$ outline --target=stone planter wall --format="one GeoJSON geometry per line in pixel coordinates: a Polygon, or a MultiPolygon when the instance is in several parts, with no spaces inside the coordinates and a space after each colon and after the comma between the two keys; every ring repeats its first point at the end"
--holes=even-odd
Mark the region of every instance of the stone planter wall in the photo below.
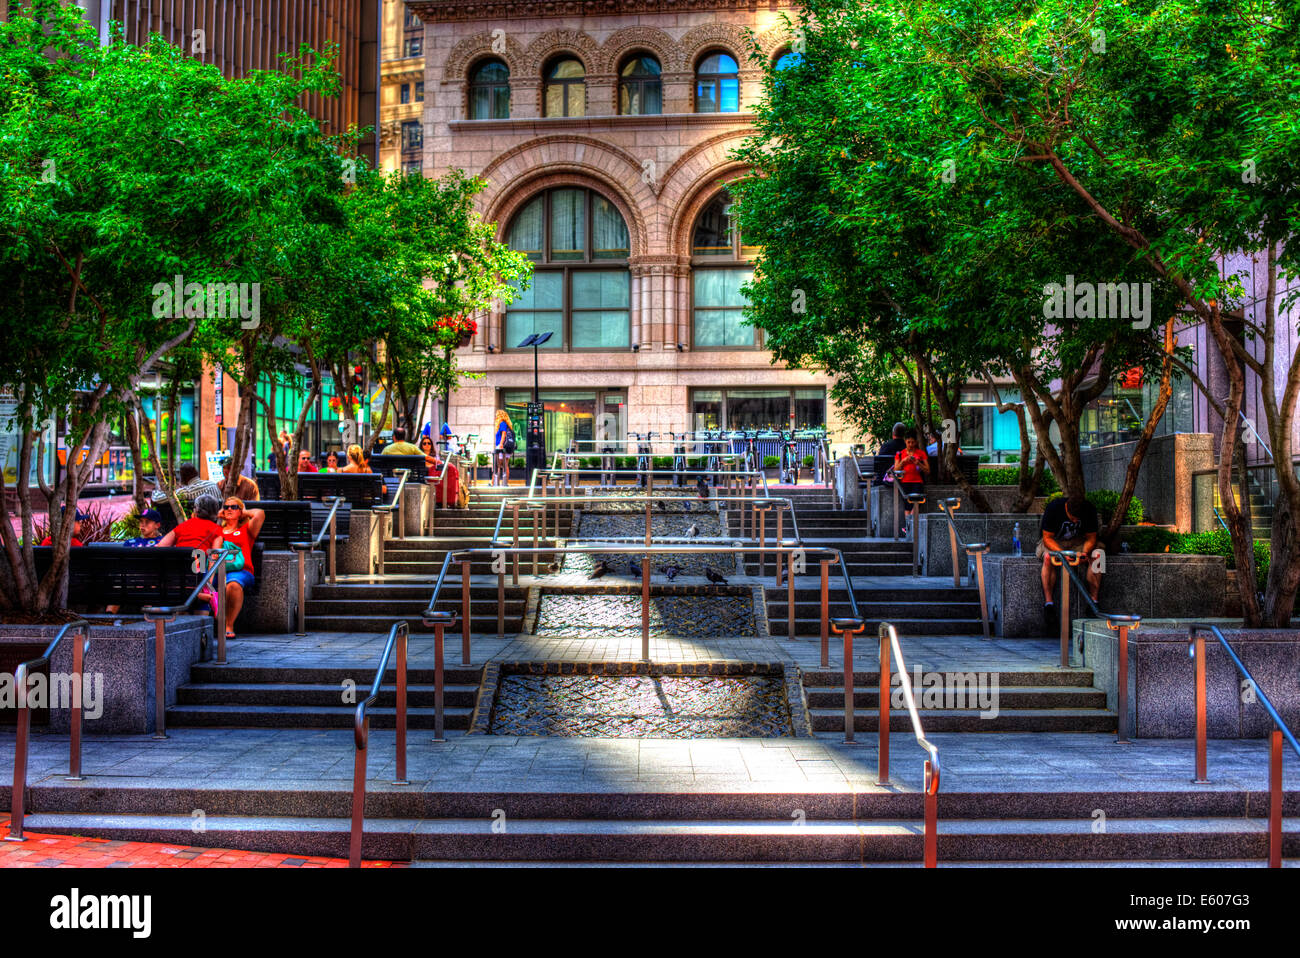
{"type": "Polygon", "coordinates": [[[376,569],[380,536],[387,535],[390,524],[387,514],[368,510],[353,509],[350,514],[350,521],[347,541],[339,543],[336,561],[338,573],[351,573],[372,574],[376,569]]]}
{"type": "MultiPolygon", "coordinates": [[[[258,571],[259,593],[247,599],[235,627],[236,634],[255,633],[285,633],[294,631],[297,625],[298,586],[297,552],[265,552],[258,571]]],[[[309,598],[313,585],[320,582],[327,568],[327,552],[319,550],[307,556],[305,597],[309,598]]]]}
{"type": "MultiPolygon", "coordinates": [[[[1129,634],[1128,710],[1132,735],[1149,738],[1194,738],[1195,731],[1194,664],[1188,654],[1188,623],[1197,619],[1147,621],[1129,634]]],[[[1237,622],[1217,621],[1237,654],[1291,729],[1300,724],[1300,630],[1242,629],[1237,622]]],[[[1271,728],[1271,722],[1263,708],[1243,692],[1241,677],[1213,634],[1205,633],[1207,656],[1207,732],[1211,738],[1263,738],[1271,728]]],[[[1075,648],[1082,647],[1084,665],[1093,669],[1095,686],[1106,691],[1109,708],[1117,708],[1117,672],[1118,634],[1095,619],[1075,623],[1075,648]]]]}
{"type": "MultiPolygon", "coordinates": [[[[154,731],[155,697],[155,625],[139,620],[113,627],[114,617],[92,618],[91,646],[83,667],[91,682],[92,694],[100,699],[101,716],[97,719],[87,718],[83,726],[87,733],[146,733],[154,731]]],[[[192,665],[199,660],[203,643],[212,643],[214,620],[203,616],[183,616],[165,626],[166,673],[165,704],[175,704],[177,687],[188,682],[192,665]]],[[[54,626],[0,625],[0,643],[52,639],[59,629],[54,626]]],[[[51,658],[50,673],[72,673],[72,641],[65,637],[51,658]]],[[[70,727],[70,711],[66,708],[50,709],[49,731],[66,733],[70,727]]]]}
{"type": "MultiPolygon", "coordinates": [[[[1139,555],[1107,555],[1099,605],[1106,612],[1137,614],[1147,618],[1179,616],[1222,616],[1226,571],[1223,557],[1157,554],[1139,555]]],[[[991,554],[985,557],[985,574],[992,630],[1001,637],[1043,637],[1042,609],[1041,560],[1031,554],[1019,557],[991,554]]],[[[1076,586],[1071,593],[1071,612],[1076,618],[1086,606],[1076,586]]],[[[1059,579],[1054,599],[1059,602],[1059,579]]]]}
{"type": "MultiPolygon", "coordinates": [[[[990,554],[1011,555],[1014,527],[1019,523],[1022,549],[1025,554],[1032,555],[1040,538],[1038,516],[1019,513],[968,513],[958,510],[953,516],[961,541],[972,544],[982,542],[990,546],[990,554]]],[[[951,576],[953,571],[949,529],[946,517],[940,512],[922,516],[920,549],[923,574],[930,576],[951,576]]],[[[964,555],[959,546],[959,561],[964,576],[966,570],[964,555]]]]}

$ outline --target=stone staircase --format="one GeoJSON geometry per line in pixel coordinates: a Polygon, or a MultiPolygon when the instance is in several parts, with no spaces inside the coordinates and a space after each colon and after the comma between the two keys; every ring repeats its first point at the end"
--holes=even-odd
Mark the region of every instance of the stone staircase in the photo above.
{"type": "MultiPolygon", "coordinates": [[[[672,792],[425,791],[374,788],[368,796],[362,857],[442,865],[636,863],[661,866],[723,863],[857,865],[919,865],[922,857],[921,798],[915,793],[837,790],[715,793],[672,792]]],[[[1266,804],[1249,791],[1142,790],[940,792],[938,864],[1111,864],[1139,862],[1166,864],[1260,864],[1267,855],[1266,804]],[[1097,829],[1097,809],[1106,811],[1105,829],[1097,829]]],[[[33,832],[93,835],[107,839],[347,857],[350,793],[337,787],[300,790],[193,788],[78,789],[64,783],[33,786],[27,828],[33,832]],[[208,809],[202,830],[193,830],[192,808],[208,809]]],[[[1300,795],[1286,795],[1283,856],[1300,856],[1300,795]]]]}
{"type": "MultiPolygon", "coordinates": [[[[251,728],[352,728],[357,703],[366,698],[375,670],[320,667],[258,667],[197,664],[192,667],[191,682],[179,687],[176,704],[166,709],[168,728],[222,727],[251,728]]],[[[482,667],[453,667],[450,662],[459,660],[458,653],[450,653],[451,638],[444,673],[444,728],[467,730],[481,678],[482,667]]],[[[434,671],[428,668],[413,668],[408,671],[408,728],[434,728],[434,671]]],[[[367,710],[373,728],[395,727],[396,671],[390,668],[376,703],[367,710]]]]}

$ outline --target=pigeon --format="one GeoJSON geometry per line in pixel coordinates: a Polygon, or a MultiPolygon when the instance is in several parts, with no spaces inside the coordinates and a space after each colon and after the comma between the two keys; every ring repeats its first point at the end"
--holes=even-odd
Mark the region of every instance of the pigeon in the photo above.
{"type": "Polygon", "coordinates": [[[666,511],[666,505],[663,500],[655,500],[655,508],[661,511],[666,511]]]}
{"type": "Polygon", "coordinates": [[[589,579],[597,579],[603,576],[610,571],[604,560],[599,560],[591,572],[588,576],[589,579]]]}
{"type": "Polygon", "coordinates": [[[642,569],[640,563],[633,561],[635,562],[630,562],[628,567],[631,575],[636,578],[640,578],[642,575],[642,569]]]}
{"type": "Polygon", "coordinates": [[[561,565],[559,561],[553,561],[547,565],[547,572],[554,574],[559,572],[561,568],[561,565]]]}
{"type": "Polygon", "coordinates": [[[671,564],[658,570],[662,574],[671,582],[681,571],[679,567],[671,564]]]}
{"type": "Polygon", "coordinates": [[[705,477],[701,476],[697,478],[697,487],[699,498],[702,500],[708,500],[710,496],[710,490],[705,477]]]}
{"type": "Polygon", "coordinates": [[[705,572],[705,577],[711,582],[715,584],[727,584],[727,579],[710,567],[706,567],[705,572]]]}
{"type": "Polygon", "coordinates": [[[683,500],[683,507],[684,511],[688,512],[692,510],[692,505],[690,501],[686,499],[683,500]]]}
{"type": "Polygon", "coordinates": [[[690,527],[686,530],[685,535],[686,538],[693,538],[699,535],[699,526],[693,522],[690,527]]]}

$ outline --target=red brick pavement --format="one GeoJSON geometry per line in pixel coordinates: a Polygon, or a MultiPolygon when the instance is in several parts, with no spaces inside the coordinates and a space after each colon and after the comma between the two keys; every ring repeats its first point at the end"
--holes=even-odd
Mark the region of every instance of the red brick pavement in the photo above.
{"type": "MultiPolygon", "coordinates": [[[[117,841],[79,836],[50,835],[26,831],[26,842],[7,842],[9,816],[0,816],[0,868],[52,867],[69,868],[160,867],[215,868],[347,868],[348,860],[314,856],[194,847],[135,841],[117,841]]],[[[362,867],[376,868],[405,867],[405,863],[386,861],[363,861],[362,867]]]]}

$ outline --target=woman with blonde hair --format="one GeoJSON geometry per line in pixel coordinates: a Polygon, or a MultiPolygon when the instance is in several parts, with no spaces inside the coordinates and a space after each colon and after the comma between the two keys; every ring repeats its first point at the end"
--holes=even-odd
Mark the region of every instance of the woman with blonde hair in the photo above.
{"type": "Polygon", "coordinates": [[[498,408],[495,419],[494,460],[493,485],[508,485],[509,469],[509,460],[516,447],[516,438],[508,414],[504,411],[498,408]]]}
{"type": "Polygon", "coordinates": [[[342,473],[367,473],[371,471],[367,463],[363,458],[361,445],[353,444],[348,447],[347,454],[348,464],[337,470],[342,473]]]}

